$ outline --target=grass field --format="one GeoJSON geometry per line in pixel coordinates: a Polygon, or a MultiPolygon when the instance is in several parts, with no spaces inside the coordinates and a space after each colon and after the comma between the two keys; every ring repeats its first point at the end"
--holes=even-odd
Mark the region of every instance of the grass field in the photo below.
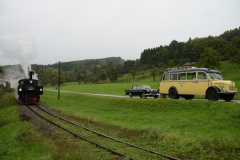
{"type": "Polygon", "coordinates": [[[130,130],[134,133],[137,133],[134,138],[127,138],[128,142],[135,138],[135,142],[139,144],[158,151],[162,151],[171,155],[184,159],[238,159],[240,156],[240,151],[239,147],[240,141],[240,131],[239,127],[240,119],[240,105],[226,102],[200,101],[173,100],[161,99],[141,99],[117,98],[93,96],[77,94],[63,93],[61,95],[61,100],[58,101],[56,92],[45,91],[45,95],[42,98],[42,103],[52,108],[76,117],[80,117],[86,119],[86,120],[119,127],[125,129],[130,130]]]}
{"type": "Polygon", "coordinates": [[[17,160],[15,159],[23,160],[64,160],[69,159],[73,160],[86,159],[118,159],[119,157],[111,154],[92,145],[84,141],[78,139],[74,139],[74,137],[61,130],[57,128],[51,128],[51,131],[47,130],[43,130],[29,122],[33,120],[26,117],[21,117],[19,114],[19,107],[16,103],[13,93],[7,93],[0,88],[0,160],[17,160]]]}
{"type": "MultiPolygon", "coordinates": [[[[125,83],[127,82],[123,80],[126,75],[124,75],[124,76],[120,78],[120,82],[116,83],[96,84],[86,84],[82,83],[79,86],[77,82],[73,82],[65,83],[62,87],[61,85],[61,90],[70,91],[82,92],[87,93],[106,94],[119,95],[124,95],[126,89],[130,89],[131,85],[142,84],[147,84],[151,86],[151,88],[158,89],[158,87],[160,76],[157,77],[155,82],[151,77],[150,77],[146,75],[140,75],[136,76],[136,78],[131,80],[131,83],[125,83]]],[[[240,90],[240,70],[238,65],[234,65],[228,62],[229,61],[224,61],[222,62],[221,63],[221,69],[219,69],[222,73],[224,80],[231,80],[235,82],[237,88],[240,90]]],[[[234,97],[234,99],[240,99],[240,95],[234,97]]],[[[194,98],[204,98],[204,96],[197,96],[194,98]]],[[[51,89],[57,89],[54,87],[45,87],[51,89]]]]}
{"type": "Polygon", "coordinates": [[[0,90],[0,144],[0,160],[9,159],[22,159],[26,160],[39,159],[50,159],[51,156],[49,152],[51,148],[47,139],[42,139],[40,134],[31,126],[25,121],[21,121],[19,116],[18,109],[15,103],[16,101],[13,94],[1,92],[1,87],[0,90]]]}

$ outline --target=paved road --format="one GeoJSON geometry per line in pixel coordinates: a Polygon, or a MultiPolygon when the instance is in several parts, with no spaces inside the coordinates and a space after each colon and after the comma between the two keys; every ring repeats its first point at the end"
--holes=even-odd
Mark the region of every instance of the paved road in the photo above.
{"type": "MultiPolygon", "coordinates": [[[[65,91],[59,91],[61,92],[72,93],[83,94],[90,95],[101,96],[112,97],[116,97],[127,98],[130,96],[125,96],[115,95],[101,94],[87,93],[79,92],[65,91]]],[[[230,102],[239,103],[240,105],[240,100],[233,100],[230,102]]],[[[44,89],[49,91],[53,91],[57,92],[59,90],[44,89]]],[[[208,99],[192,99],[195,100],[202,100],[203,101],[208,99]]],[[[152,97],[147,97],[150,98],[154,98],[152,97]]],[[[218,100],[221,101],[225,101],[223,100],[218,100]]],[[[135,97],[133,98],[137,98],[139,97],[135,97]]]]}
{"type": "MultiPolygon", "coordinates": [[[[59,91],[61,92],[74,93],[83,94],[92,95],[101,96],[114,97],[130,97],[128,96],[123,96],[115,95],[101,94],[87,93],[79,92],[65,91],[59,91]]],[[[57,93],[57,90],[46,89],[44,90],[52,91],[56,91],[57,93]]]]}

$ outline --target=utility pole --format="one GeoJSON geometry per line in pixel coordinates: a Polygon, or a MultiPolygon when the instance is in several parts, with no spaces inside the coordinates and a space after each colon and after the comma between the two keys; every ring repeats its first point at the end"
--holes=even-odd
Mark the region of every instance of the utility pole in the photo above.
{"type": "Polygon", "coordinates": [[[59,67],[59,71],[58,80],[58,100],[60,100],[60,60],[58,66],[59,67]]]}

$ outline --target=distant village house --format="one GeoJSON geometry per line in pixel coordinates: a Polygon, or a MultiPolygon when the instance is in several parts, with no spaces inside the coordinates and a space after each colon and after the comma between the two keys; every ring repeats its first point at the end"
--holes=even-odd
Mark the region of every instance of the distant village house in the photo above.
{"type": "Polygon", "coordinates": [[[196,63],[197,62],[186,62],[184,65],[184,67],[194,67],[196,63]]]}

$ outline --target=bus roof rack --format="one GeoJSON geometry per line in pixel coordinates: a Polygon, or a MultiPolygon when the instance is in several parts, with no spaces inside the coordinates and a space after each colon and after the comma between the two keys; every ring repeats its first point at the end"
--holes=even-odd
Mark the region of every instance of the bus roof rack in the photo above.
{"type": "Polygon", "coordinates": [[[179,67],[169,68],[165,70],[167,71],[171,71],[180,70],[184,70],[193,68],[197,68],[196,67],[188,66],[182,66],[184,67],[179,67]]]}

